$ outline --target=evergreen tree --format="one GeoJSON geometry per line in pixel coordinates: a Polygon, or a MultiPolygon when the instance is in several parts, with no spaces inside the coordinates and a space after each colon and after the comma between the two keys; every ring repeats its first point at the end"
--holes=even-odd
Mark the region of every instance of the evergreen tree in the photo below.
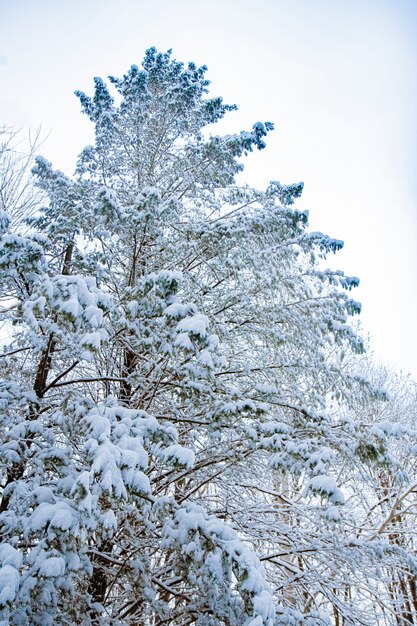
{"type": "Polygon", "coordinates": [[[360,307],[347,293],[359,282],[338,271],[323,270],[319,259],[341,248],[342,242],[307,230],[307,215],[292,206],[302,191],[302,184],[283,185],[274,180],[264,192],[235,184],[243,156],[263,147],[273,124],[257,122],[250,131],[224,136],[209,135],[207,129],[235,108],[207,95],[206,68],[182,64],[152,48],[147,51],[141,69],[134,65],[122,78],[109,77],[115,96],[105,82],[96,78],[93,98],[77,91],[83,109],[95,126],[95,144],[82,150],[74,178],[68,178],[39,156],[33,171],[49,202],[27,221],[26,231],[13,226],[6,210],[0,216],[1,313],[4,323],[0,392],[2,495],[0,510],[0,614],[4,624],[121,625],[271,626],[275,624],[324,624],[318,603],[296,604],[288,574],[293,566],[287,558],[285,574],[264,570],[269,551],[285,544],[285,536],[272,531],[268,508],[274,502],[274,521],[284,534],[291,526],[284,506],[288,486],[296,483],[318,519],[334,520],[344,499],[338,484],[339,458],[353,455],[364,430],[340,429],[330,408],[369,397],[373,390],[360,376],[348,374],[342,367],[342,354],[363,351],[362,342],[347,321],[360,307]]]}

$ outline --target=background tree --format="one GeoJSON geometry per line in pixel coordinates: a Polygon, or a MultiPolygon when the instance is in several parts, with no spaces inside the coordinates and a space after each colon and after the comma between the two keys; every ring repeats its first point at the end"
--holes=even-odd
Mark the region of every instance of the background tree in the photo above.
{"type": "Polygon", "coordinates": [[[33,213],[39,206],[42,196],[39,188],[35,187],[31,178],[30,173],[35,157],[43,142],[40,128],[34,133],[28,133],[26,137],[21,130],[1,124],[0,129],[0,211],[6,212],[15,225],[33,213]]]}
{"type": "Polygon", "coordinates": [[[336,523],[344,497],[339,487],[343,459],[360,458],[360,442],[367,439],[368,424],[350,428],[336,408],[357,406],[380,394],[360,376],[343,368],[343,354],[361,352],[364,346],[347,321],[361,307],[346,293],[359,282],[339,271],[323,270],[321,258],[341,248],[342,242],[307,230],[307,214],[292,208],[303,184],[283,185],[275,181],[263,192],[234,183],[244,155],[261,148],[273,124],[257,122],[250,131],[221,137],[209,134],[207,129],[235,107],[207,96],[206,68],[182,64],[150,48],[140,69],[134,65],[121,79],[110,77],[118,105],[103,80],[96,78],[93,98],[77,92],[84,111],[95,125],[95,145],[82,150],[74,178],[68,178],[39,156],[34,169],[39,187],[49,200],[22,226],[3,213],[0,262],[3,315],[14,329],[2,352],[1,415],[2,466],[0,604],[3,622],[13,624],[221,625],[324,624],[328,609],[343,604],[326,567],[330,538],[332,554],[337,555],[336,523]],[[304,576],[301,596],[295,583],[304,576]]]}
{"type": "MultiPolygon", "coordinates": [[[[416,619],[415,590],[416,566],[414,532],[416,509],[416,383],[400,375],[395,376],[375,367],[361,356],[352,367],[365,373],[376,389],[385,388],[389,394],[384,398],[380,393],[366,402],[339,404],[332,416],[332,428],[339,441],[334,448],[337,452],[332,464],[345,500],[343,506],[318,507],[317,494],[303,495],[304,481],[291,476],[281,479],[279,491],[265,473],[261,489],[264,495],[264,514],[258,501],[257,512],[264,522],[263,535],[273,538],[268,551],[260,557],[267,567],[268,579],[285,601],[304,614],[313,607],[327,613],[335,625],[371,624],[375,625],[414,624],[416,619]]],[[[259,489],[259,483],[252,481],[252,489],[259,489]]]]}

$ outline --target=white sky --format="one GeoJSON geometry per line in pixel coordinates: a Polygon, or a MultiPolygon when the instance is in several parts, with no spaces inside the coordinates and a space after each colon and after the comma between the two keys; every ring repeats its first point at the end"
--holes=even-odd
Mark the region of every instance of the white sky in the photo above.
{"type": "Polygon", "coordinates": [[[417,156],[417,0],[86,0],[0,0],[0,122],[31,129],[41,125],[50,135],[41,152],[58,167],[71,175],[78,152],[92,140],[90,125],[73,93],[76,88],[92,93],[93,76],[121,75],[133,63],[139,64],[146,48],[152,45],[163,51],[172,48],[175,59],[208,65],[212,95],[222,95],[226,102],[239,105],[239,112],[231,114],[217,132],[249,129],[255,121],[275,121],[276,131],[269,137],[267,150],[250,156],[241,179],[262,188],[271,178],[286,183],[305,181],[305,191],[298,208],[309,209],[312,228],[345,240],[345,250],[329,260],[329,264],[361,278],[361,286],[353,295],[363,303],[362,324],[372,337],[376,358],[417,375],[417,180],[415,174],[417,156]]]}

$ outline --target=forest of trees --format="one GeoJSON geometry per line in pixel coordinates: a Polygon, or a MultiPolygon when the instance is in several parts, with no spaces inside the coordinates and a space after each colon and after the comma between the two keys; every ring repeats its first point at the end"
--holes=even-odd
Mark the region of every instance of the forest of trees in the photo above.
{"type": "Polygon", "coordinates": [[[344,243],[308,229],[307,213],[294,208],[304,185],[272,181],[264,192],[235,182],[245,156],[264,147],[271,122],[256,122],[248,132],[216,136],[214,124],[236,108],[208,95],[207,68],[179,62],[152,48],[146,52],[141,68],[133,65],[122,78],[96,79],[93,97],[77,92],[83,111],[95,126],[95,144],[82,149],[74,176],[68,177],[38,155],[39,136],[22,151],[16,131],[3,127],[0,143],[0,626],[402,626],[417,625],[417,387],[413,379],[378,368],[367,354],[355,318],[361,306],[351,295],[359,280],[327,267],[325,258],[340,250],[344,243]]]}

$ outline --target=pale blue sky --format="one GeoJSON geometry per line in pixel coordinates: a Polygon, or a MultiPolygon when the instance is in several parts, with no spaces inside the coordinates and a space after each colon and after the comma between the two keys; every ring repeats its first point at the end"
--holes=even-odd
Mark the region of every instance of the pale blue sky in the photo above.
{"type": "Polygon", "coordinates": [[[79,150],[92,139],[90,125],[79,112],[79,103],[72,93],[77,88],[91,93],[93,76],[123,73],[132,63],[139,63],[146,47],[173,48],[176,59],[208,64],[213,95],[221,95],[240,109],[221,124],[224,131],[247,129],[257,120],[273,120],[277,126],[264,152],[251,155],[242,179],[261,187],[273,178],[284,182],[305,181],[305,192],[299,206],[310,210],[311,226],[345,241],[345,249],[328,263],[360,277],[362,284],[355,297],[363,302],[362,324],[372,334],[376,357],[417,375],[417,189],[415,173],[417,157],[417,0],[214,0],[210,2],[185,0],[71,0],[0,0],[0,121],[31,129],[41,124],[51,134],[42,151],[58,167],[71,174],[79,150]]]}

